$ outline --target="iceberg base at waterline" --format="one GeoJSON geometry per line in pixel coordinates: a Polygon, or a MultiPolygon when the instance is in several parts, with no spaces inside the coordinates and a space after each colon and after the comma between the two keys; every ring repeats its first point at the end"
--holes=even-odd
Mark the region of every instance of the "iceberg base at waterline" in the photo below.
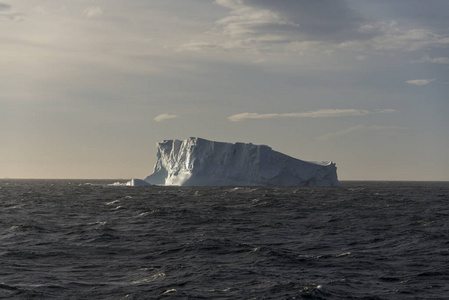
{"type": "Polygon", "coordinates": [[[265,145],[255,145],[251,143],[233,143],[217,142],[194,137],[183,140],[165,140],[157,144],[157,160],[152,174],[145,178],[145,182],[154,185],[194,186],[339,186],[335,163],[329,162],[310,162],[297,159],[273,150],[265,145]]]}

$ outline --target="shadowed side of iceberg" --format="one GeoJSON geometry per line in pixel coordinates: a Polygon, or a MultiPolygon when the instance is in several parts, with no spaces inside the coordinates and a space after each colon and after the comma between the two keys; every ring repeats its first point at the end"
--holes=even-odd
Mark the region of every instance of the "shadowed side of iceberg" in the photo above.
{"type": "Polygon", "coordinates": [[[254,145],[250,143],[230,143],[216,142],[198,138],[190,138],[185,140],[168,140],[158,143],[157,150],[157,160],[153,173],[144,180],[151,184],[166,185],[190,186],[194,185],[201,186],[283,186],[339,186],[335,163],[316,163],[299,160],[273,150],[269,147],[264,145],[254,145]]]}

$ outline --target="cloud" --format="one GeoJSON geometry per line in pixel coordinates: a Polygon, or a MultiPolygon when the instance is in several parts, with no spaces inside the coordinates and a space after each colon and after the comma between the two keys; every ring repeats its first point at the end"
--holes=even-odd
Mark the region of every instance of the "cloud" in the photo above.
{"type": "Polygon", "coordinates": [[[9,4],[4,3],[0,3],[0,19],[7,19],[15,21],[21,21],[23,20],[23,16],[21,13],[15,12],[14,12],[9,4]]]}
{"type": "Polygon", "coordinates": [[[186,43],[177,48],[179,49],[177,50],[184,51],[184,50],[187,51],[198,52],[204,50],[212,50],[218,48],[219,46],[215,44],[202,42],[189,42],[191,43],[186,43]]]}
{"type": "Polygon", "coordinates": [[[340,131],[328,133],[324,135],[320,136],[315,139],[320,140],[325,140],[338,137],[355,134],[361,132],[363,133],[370,132],[380,133],[389,135],[393,135],[397,134],[399,130],[401,130],[405,129],[405,127],[393,126],[377,126],[375,125],[371,126],[361,125],[357,125],[340,131]]]}
{"type": "Polygon", "coordinates": [[[89,7],[84,10],[83,14],[88,18],[93,18],[102,16],[104,12],[102,8],[98,6],[94,6],[96,7],[89,7]]]}
{"type": "Polygon", "coordinates": [[[428,56],[430,55],[425,55],[419,60],[415,62],[422,63],[427,62],[441,64],[449,64],[449,58],[443,57],[436,57],[432,58],[428,56]]]}
{"type": "Polygon", "coordinates": [[[9,4],[1,3],[0,4],[0,11],[5,10],[9,10],[11,7],[9,4]]]}
{"type": "Polygon", "coordinates": [[[229,9],[229,14],[215,22],[214,34],[204,34],[202,38],[180,46],[179,50],[194,51],[244,50],[252,53],[263,52],[296,52],[302,54],[307,52],[326,54],[338,51],[353,51],[359,59],[364,59],[371,54],[382,54],[386,52],[407,51],[416,51],[428,48],[443,47],[449,47],[449,37],[424,28],[408,28],[393,21],[389,22],[383,22],[366,18],[359,12],[351,8],[346,1],[324,0],[317,1],[303,0],[285,0],[281,1],[265,0],[216,0],[215,4],[229,9]]]}
{"type": "Polygon", "coordinates": [[[322,109],[313,111],[300,113],[282,113],[284,114],[276,113],[261,114],[257,113],[245,113],[235,114],[228,117],[229,121],[237,122],[249,119],[262,119],[285,118],[315,118],[332,117],[355,116],[361,116],[376,113],[390,113],[396,111],[391,109],[378,110],[371,112],[367,110],[345,109],[322,109]]]}
{"type": "Polygon", "coordinates": [[[340,41],[356,39],[364,39],[372,37],[374,32],[364,32],[359,30],[360,26],[364,24],[365,21],[361,14],[349,8],[343,1],[327,0],[314,1],[304,0],[285,0],[281,1],[263,0],[217,0],[216,3],[231,10],[230,15],[218,21],[217,24],[223,27],[225,33],[231,36],[239,36],[243,37],[248,36],[256,37],[267,36],[273,36],[284,37],[280,40],[289,41],[292,39],[321,40],[326,40],[335,42],[340,41]]]}
{"type": "Polygon", "coordinates": [[[235,49],[243,49],[253,51],[268,50],[272,47],[283,46],[299,42],[316,42],[340,43],[345,41],[370,39],[378,33],[375,28],[370,30],[363,29],[362,27],[366,21],[362,15],[348,7],[344,1],[326,0],[315,1],[303,0],[285,0],[281,1],[263,0],[216,0],[215,3],[230,10],[229,15],[215,22],[217,32],[227,39],[226,41],[212,42],[205,36],[206,41],[196,41],[196,47],[190,47],[191,43],[179,48],[190,51],[207,50],[211,48],[210,44],[215,44],[215,48],[224,50],[235,49]]]}
{"type": "Polygon", "coordinates": [[[383,33],[383,34],[373,39],[369,44],[374,50],[387,51],[403,50],[404,51],[416,51],[431,47],[435,48],[442,47],[447,47],[449,44],[449,37],[438,34],[430,30],[417,28],[413,29],[406,29],[399,27],[396,22],[390,22],[388,23],[381,23],[378,25],[383,33]]]}
{"type": "Polygon", "coordinates": [[[165,114],[161,114],[157,116],[153,119],[157,122],[160,122],[170,119],[178,118],[178,116],[176,115],[165,114]]]}
{"type": "Polygon", "coordinates": [[[436,80],[436,78],[432,79],[424,79],[414,80],[410,80],[406,81],[406,83],[414,85],[418,85],[418,86],[430,84],[429,83],[436,80]]]}

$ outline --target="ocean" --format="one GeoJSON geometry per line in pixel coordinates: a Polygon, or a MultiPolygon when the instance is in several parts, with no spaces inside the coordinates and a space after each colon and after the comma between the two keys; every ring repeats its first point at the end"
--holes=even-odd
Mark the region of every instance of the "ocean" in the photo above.
{"type": "Polygon", "coordinates": [[[0,183],[0,298],[5,299],[317,299],[449,299],[449,182],[343,182],[340,188],[258,187],[169,187],[155,186],[141,187],[109,186],[115,181],[81,180],[16,180],[2,179],[0,183]]]}

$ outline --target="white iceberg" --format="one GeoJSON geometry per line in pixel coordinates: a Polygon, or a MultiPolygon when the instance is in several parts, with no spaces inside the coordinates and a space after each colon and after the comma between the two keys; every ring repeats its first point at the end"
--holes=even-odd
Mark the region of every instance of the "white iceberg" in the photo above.
{"type": "Polygon", "coordinates": [[[251,143],[233,143],[216,142],[194,137],[183,140],[164,140],[157,145],[157,160],[152,174],[145,178],[146,183],[160,185],[191,186],[339,186],[335,163],[329,162],[309,162],[296,159],[276,151],[265,145],[255,145],[251,143]]]}

